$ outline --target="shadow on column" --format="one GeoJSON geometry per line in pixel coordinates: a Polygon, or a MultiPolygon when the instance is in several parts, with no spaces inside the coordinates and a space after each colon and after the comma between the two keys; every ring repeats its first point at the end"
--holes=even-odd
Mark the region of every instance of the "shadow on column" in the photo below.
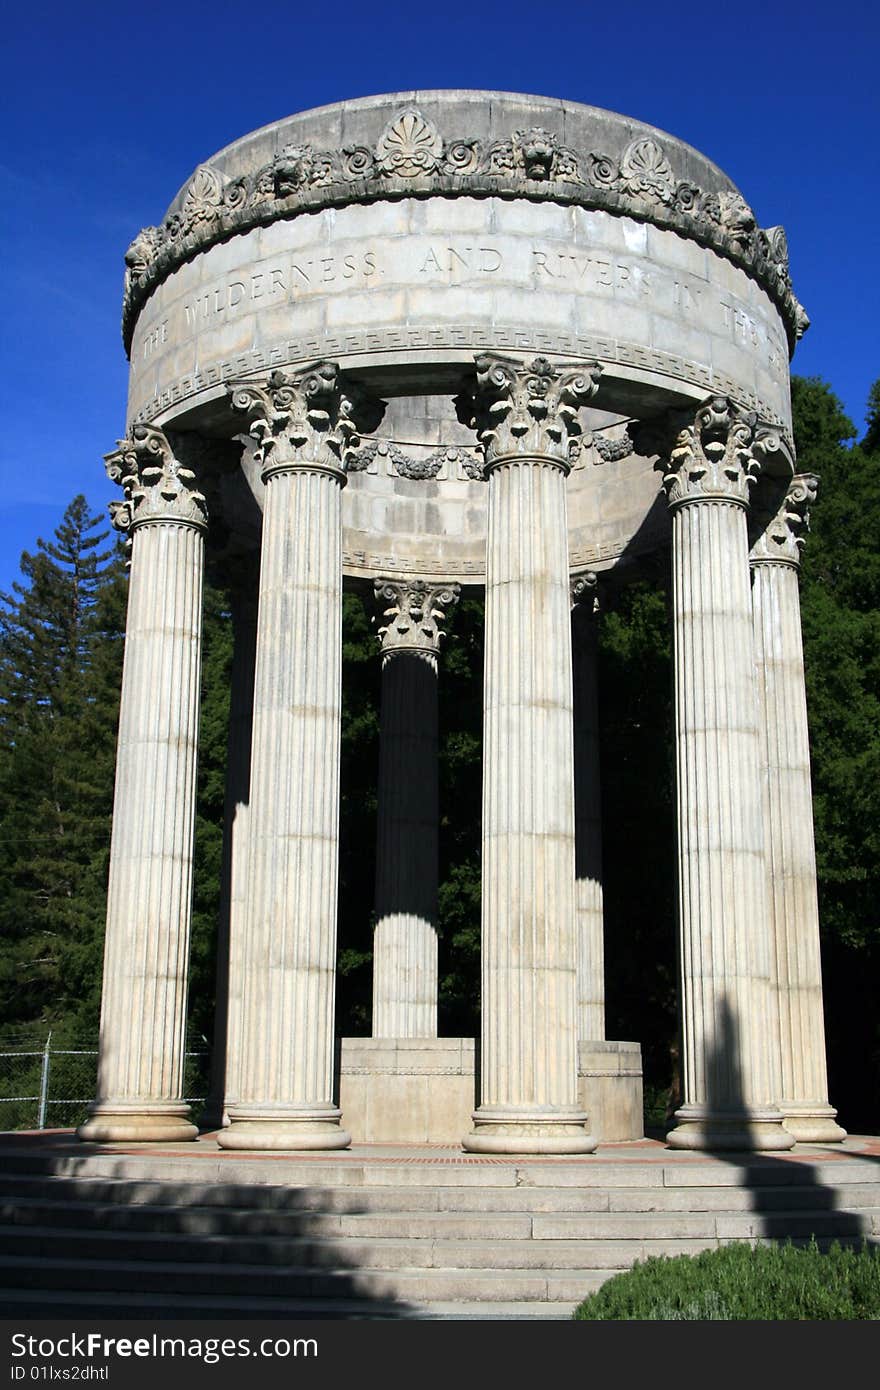
{"type": "MultiPolygon", "coordinates": [[[[751,1210],[759,1219],[751,1225],[750,1236],[756,1240],[805,1243],[813,1236],[822,1250],[834,1239],[843,1246],[880,1245],[880,1241],[869,1235],[871,1217],[845,1205],[846,1184],[835,1188],[820,1181],[813,1164],[864,1161],[867,1155],[848,1155],[837,1145],[803,1145],[798,1145],[792,1156],[778,1157],[770,1153],[739,1153],[726,1150],[708,1151],[717,1160],[740,1168],[742,1176],[739,1185],[749,1190],[751,1210]]],[[[727,999],[721,1002],[717,1050],[707,1058],[709,1078],[724,1072],[730,1079],[730,1094],[724,1099],[733,1109],[746,1108],[739,1062],[739,1026],[727,999]]],[[[710,1114],[722,1108],[710,1090],[707,1100],[710,1114]]]]}

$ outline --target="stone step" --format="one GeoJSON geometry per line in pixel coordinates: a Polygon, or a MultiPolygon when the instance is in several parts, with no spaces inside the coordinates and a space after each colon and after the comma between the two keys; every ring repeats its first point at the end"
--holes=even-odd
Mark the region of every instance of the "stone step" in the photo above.
{"type": "Polygon", "coordinates": [[[0,1205],[0,1223],[19,1227],[40,1226],[77,1231],[131,1234],[144,1233],[144,1239],[229,1237],[234,1240],[310,1236],[392,1236],[403,1239],[446,1238],[466,1238],[478,1229],[484,1239],[531,1238],[533,1217],[527,1212],[517,1213],[372,1211],[351,1213],[286,1210],[271,1212],[234,1209],[139,1206],[70,1204],[7,1198],[0,1205]]]}
{"type": "MultiPolygon", "coordinates": [[[[876,1190],[849,1188],[845,1209],[820,1203],[809,1190],[765,1192],[757,1203],[750,1192],[703,1190],[713,1200],[700,1202],[694,1211],[679,1200],[654,1200],[647,1194],[616,1195],[613,1211],[583,1207],[558,1193],[555,1201],[532,1207],[521,1201],[515,1210],[470,1206],[442,1211],[396,1210],[384,1202],[378,1209],[351,1207],[331,1193],[299,1209],[294,1193],[292,1206],[273,1211],[232,1207],[92,1202],[85,1195],[70,1201],[24,1195],[7,1196],[0,1200],[0,1223],[21,1228],[35,1226],[57,1229],[202,1237],[219,1236],[256,1238],[313,1234],[466,1238],[477,1228],[485,1239],[527,1238],[541,1232],[541,1218],[588,1219],[586,1230],[598,1234],[617,1221],[617,1233],[638,1221],[646,1231],[665,1221],[680,1233],[688,1221],[710,1222],[719,1214],[761,1221],[768,1231],[779,1221],[813,1215],[816,1228],[831,1222],[836,1230],[861,1216],[876,1229],[880,1218],[880,1203],[876,1190]]],[[[681,1198],[681,1193],[669,1192],[670,1199],[681,1198]]],[[[400,1204],[408,1209],[407,1193],[400,1204]]]]}
{"type": "Polygon", "coordinates": [[[540,1269],[576,1267],[617,1269],[649,1256],[683,1253],[699,1242],[700,1248],[728,1240],[765,1239],[856,1239],[872,1235],[870,1224],[858,1218],[832,1222],[809,1215],[787,1217],[779,1228],[769,1230],[763,1218],[737,1214],[702,1219],[678,1217],[647,1229],[639,1217],[629,1223],[608,1223],[598,1228],[567,1224],[564,1218],[554,1218],[546,1229],[541,1225],[532,1236],[502,1238],[481,1223],[474,1223],[465,1235],[402,1237],[383,1233],[250,1238],[216,1235],[199,1237],[150,1233],[123,1234],[96,1230],[80,1232],[50,1228],[0,1227],[0,1246],[8,1255],[79,1261],[141,1261],[145,1264],[246,1265],[267,1269],[328,1267],[353,1272],[377,1268],[540,1269]]]}
{"type": "MultiPolygon", "coordinates": [[[[153,1251],[174,1248],[177,1259],[216,1257],[202,1251],[229,1250],[216,1258],[271,1263],[289,1263],[286,1251],[303,1242],[385,1240],[399,1242],[401,1250],[419,1249],[434,1242],[477,1241],[494,1245],[542,1241],[592,1242],[612,1240],[644,1242],[704,1238],[872,1236],[880,1225],[880,1210],[861,1211],[691,1212],[542,1213],[538,1214],[480,1213],[415,1214],[386,1212],[360,1214],[278,1213],[276,1227],[265,1230],[265,1213],[205,1212],[210,1224],[198,1223],[199,1212],[158,1213],[169,1221],[166,1227],[136,1221],[124,1208],[110,1209],[106,1226],[99,1210],[73,1209],[72,1216],[82,1218],[68,1224],[66,1211],[48,1213],[54,1219],[39,1221],[40,1203],[33,1212],[20,1203],[0,1231],[3,1247],[21,1250],[32,1240],[64,1242],[84,1254],[95,1245],[111,1249],[124,1259],[126,1249],[149,1259],[153,1251]],[[247,1219],[256,1216],[263,1230],[251,1231],[247,1219]]],[[[146,1207],[138,1215],[150,1216],[146,1207]]]]}
{"type": "Polygon", "coordinates": [[[29,1289],[79,1295],[80,1291],[111,1296],[115,1311],[119,1295],[150,1294],[188,1298],[225,1296],[240,1301],[245,1290],[249,1298],[272,1299],[282,1305],[316,1299],[357,1300],[391,1300],[417,1304],[441,1302],[578,1302],[598,1285],[596,1268],[553,1270],[414,1268],[352,1270],[200,1264],[196,1266],[152,1263],[0,1256],[0,1286],[23,1294],[29,1289]]]}
{"type": "Polygon", "coordinates": [[[715,1244],[715,1233],[707,1231],[653,1237],[633,1231],[623,1238],[604,1237],[556,1240],[496,1240],[483,1238],[478,1227],[465,1239],[415,1239],[332,1237],[249,1240],[212,1237],[198,1239],[140,1234],[136,1237],[96,1232],[80,1235],[36,1228],[25,1231],[0,1228],[0,1246],[7,1255],[66,1261],[130,1262],[141,1261],[144,1267],[160,1264],[225,1267],[246,1265],[267,1270],[297,1268],[331,1269],[355,1274],[372,1269],[429,1268],[529,1270],[555,1268],[621,1268],[649,1254],[679,1253],[696,1242],[715,1244]]]}
{"type": "MultiPolygon", "coordinates": [[[[714,1159],[708,1163],[698,1157],[656,1155],[650,1158],[585,1156],[578,1159],[493,1159],[460,1155],[432,1157],[430,1150],[413,1158],[305,1157],[293,1155],[263,1156],[248,1159],[215,1153],[188,1154],[176,1150],[161,1156],[164,1181],[211,1189],[218,1185],[359,1189],[468,1187],[473,1188],[558,1188],[600,1189],[671,1187],[833,1187],[852,1184],[880,1184],[880,1165],[871,1160],[841,1152],[836,1158],[826,1158],[827,1150],[809,1151],[809,1160],[766,1156],[714,1159]]],[[[68,1178],[87,1177],[148,1182],[155,1179],[155,1156],[108,1149],[99,1153],[51,1154],[34,1150],[0,1150],[0,1174],[42,1174],[68,1178]]]]}
{"type": "Polygon", "coordinates": [[[700,1211],[797,1208],[826,1209],[880,1207],[880,1164],[868,1170],[873,1180],[843,1184],[842,1193],[821,1184],[785,1181],[777,1186],[730,1186],[721,1174],[714,1187],[702,1182],[689,1187],[679,1183],[610,1187],[429,1187],[321,1186],[291,1187],[265,1183],[201,1184],[99,1177],[65,1177],[0,1172],[0,1200],[38,1195],[106,1205],[121,1204],[160,1208],[246,1208],[250,1211],[312,1211],[335,1212],[397,1211],[421,1212],[444,1211],[700,1211]]]}
{"type": "MultiPolygon", "coordinates": [[[[47,1290],[36,1296],[29,1290],[0,1290],[0,1317],[27,1318],[83,1319],[102,1315],[122,1319],[166,1320],[170,1319],[315,1320],[542,1320],[570,1320],[579,1301],[462,1301],[437,1301],[421,1304],[379,1300],[327,1299],[286,1300],[245,1298],[220,1295],[149,1294],[47,1290]]],[[[606,1271],[586,1271],[584,1296],[597,1290],[612,1275],[606,1271]]]]}

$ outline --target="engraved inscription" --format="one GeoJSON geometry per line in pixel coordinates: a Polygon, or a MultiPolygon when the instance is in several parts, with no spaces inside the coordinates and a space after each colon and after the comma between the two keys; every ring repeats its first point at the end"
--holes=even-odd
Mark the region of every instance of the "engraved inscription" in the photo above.
{"type": "Polygon", "coordinates": [[[652,292],[651,280],[642,270],[621,262],[569,251],[549,250],[533,248],[531,252],[531,276],[536,281],[560,280],[577,283],[585,287],[630,292],[638,296],[650,296],[652,292]]]}
{"type": "Polygon", "coordinates": [[[446,274],[453,275],[464,272],[490,275],[500,270],[504,262],[503,254],[495,247],[463,245],[459,247],[431,245],[416,272],[421,276],[429,276],[433,274],[446,274]]]}
{"type": "Polygon", "coordinates": [[[688,315],[699,312],[701,308],[702,288],[690,283],[676,281],[673,284],[673,302],[676,308],[684,315],[688,315]]]}
{"type": "Polygon", "coordinates": [[[163,344],[168,342],[168,320],[164,320],[147,334],[143,344],[143,358],[147,359],[163,344]]]}
{"type": "Polygon", "coordinates": [[[776,376],[786,380],[788,372],[788,354],[783,340],[768,327],[760,323],[740,307],[722,299],[720,305],[723,326],[737,345],[753,353],[757,350],[763,354],[768,367],[776,376]]]}
{"type": "Polygon", "coordinates": [[[269,267],[216,285],[184,302],[183,311],[187,327],[195,327],[220,315],[227,315],[243,306],[258,305],[260,301],[277,304],[295,299],[310,290],[317,291],[335,283],[351,286],[368,283],[379,271],[376,251],[372,249],[356,254],[312,256],[269,267]]]}

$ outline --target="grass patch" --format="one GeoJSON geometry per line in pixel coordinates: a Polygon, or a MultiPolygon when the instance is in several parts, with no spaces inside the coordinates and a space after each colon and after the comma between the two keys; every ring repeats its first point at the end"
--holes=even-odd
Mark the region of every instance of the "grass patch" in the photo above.
{"type": "Polygon", "coordinates": [[[861,1249],[842,1247],[835,1241],[825,1253],[812,1241],[804,1248],[786,1244],[753,1247],[744,1243],[733,1243],[692,1256],[654,1257],[611,1279],[575,1309],[574,1320],[880,1320],[880,1248],[863,1245],[861,1249]]]}

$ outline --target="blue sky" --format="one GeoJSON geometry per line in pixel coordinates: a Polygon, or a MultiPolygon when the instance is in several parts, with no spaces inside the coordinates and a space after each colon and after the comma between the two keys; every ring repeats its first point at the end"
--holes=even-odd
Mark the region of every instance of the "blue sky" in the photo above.
{"type": "Polygon", "coordinates": [[[606,107],[650,122],[697,146],[735,179],[764,227],[782,222],[787,228],[795,289],[814,322],[795,355],[793,370],[829,380],[860,429],[868,387],[880,373],[877,333],[878,191],[878,8],[867,0],[841,0],[835,5],[789,0],[739,7],[638,0],[625,5],[508,3],[356,4],[349,0],[315,6],[266,0],[251,7],[219,0],[41,3],[13,7],[3,22],[4,137],[0,151],[3,327],[0,373],[6,400],[0,471],[0,590],[17,575],[20,552],[51,532],[77,491],[102,512],[114,493],[100,461],[124,429],[127,366],[119,331],[123,253],[141,226],[159,222],[175,192],[197,165],[232,139],[292,112],[350,97],[412,88],[471,87],[538,93],[606,107]]]}

